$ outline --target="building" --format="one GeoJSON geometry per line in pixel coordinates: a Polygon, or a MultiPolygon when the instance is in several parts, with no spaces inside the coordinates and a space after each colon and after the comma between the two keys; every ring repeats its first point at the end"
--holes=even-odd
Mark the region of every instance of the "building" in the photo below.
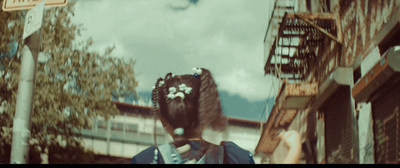
{"type": "Polygon", "coordinates": [[[272,112],[268,120],[264,125],[261,137],[256,149],[256,153],[261,153],[265,155],[263,160],[269,160],[273,163],[279,163],[285,154],[286,150],[276,137],[276,132],[282,129],[291,129],[299,131],[302,137],[303,149],[301,163],[400,163],[400,142],[399,93],[400,49],[395,45],[400,45],[398,36],[400,35],[400,0],[394,0],[280,0],[276,0],[264,41],[265,47],[265,74],[273,75],[281,79],[283,83],[272,112]]]}
{"type": "Polygon", "coordinates": [[[156,134],[157,143],[164,143],[169,141],[170,139],[169,135],[165,132],[159,120],[155,121],[150,107],[146,107],[117,102],[113,102],[122,113],[106,121],[102,118],[98,118],[94,119],[94,126],[92,130],[85,130],[81,131],[83,138],[84,145],[88,149],[93,151],[97,154],[116,157],[131,158],[138,153],[154,144],[154,135],[156,134]],[[154,134],[154,124],[156,124],[156,130],[154,134]]]}
{"type": "MultiPolygon", "coordinates": [[[[155,122],[150,107],[139,106],[126,103],[114,102],[121,113],[117,116],[106,121],[101,118],[94,119],[95,126],[90,130],[85,130],[81,131],[83,138],[83,143],[86,148],[95,152],[101,160],[96,162],[103,163],[115,163],[118,161],[125,163],[129,163],[129,160],[135,155],[154,144],[154,135],[156,135],[157,144],[160,144],[172,142],[172,139],[168,133],[163,129],[161,122],[157,119],[155,122]],[[156,124],[156,129],[154,132],[154,124],[156,124]]],[[[253,153],[258,141],[261,131],[260,127],[261,123],[239,119],[229,118],[227,130],[224,132],[218,132],[209,130],[205,130],[203,138],[213,143],[218,144],[222,141],[231,141],[245,149],[253,153]]],[[[260,163],[262,158],[258,156],[254,156],[255,163],[260,163]]]]}

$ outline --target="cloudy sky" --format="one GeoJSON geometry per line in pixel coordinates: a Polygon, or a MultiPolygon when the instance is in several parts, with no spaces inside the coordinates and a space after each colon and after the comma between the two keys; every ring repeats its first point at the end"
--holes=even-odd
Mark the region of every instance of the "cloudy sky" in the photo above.
{"type": "Polygon", "coordinates": [[[158,77],[164,77],[168,71],[178,75],[192,73],[191,70],[194,66],[208,68],[213,74],[219,89],[228,93],[233,96],[238,96],[250,102],[264,101],[269,97],[275,96],[271,91],[272,83],[277,82],[275,77],[265,76],[263,70],[264,65],[263,42],[273,2],[272,0],[111,0],[70,0],[70,2],[77,1],[74,20],[77,23],[83,23],[86,30],[82,39],[92,37],[94,41],[93,49],[103,51],[105,47],[115,45],[114,56],[136,59],[135,72],[139,81],[138,92],[150,91],[158,77]]]}

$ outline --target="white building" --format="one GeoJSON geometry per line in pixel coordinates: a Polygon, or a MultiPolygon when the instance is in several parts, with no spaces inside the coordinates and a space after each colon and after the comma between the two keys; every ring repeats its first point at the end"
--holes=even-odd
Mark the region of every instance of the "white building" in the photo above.
{"type": "MultiPolygon", "coordinates": [[[[96,154],[129,159],[143,150],[153,145],[154,145],[154,126],[155,122],[150,107],[146,107],[123,103],[115,102],[121,114],[105,122],[104,119],[98,118],[94,121],[95,125],[92,130],[85,130],[81,131],[84,145],[87,149],[93,150],[96,154]]],[[[209,130],[206,130],[203,138],[213,143],[218,144],[222,141],[231,141],[243,148],[253,153],[254,152],[261,134],[260,123],[251,121],[229,118],[227,130],[224,132],[217,132],[209,130]]],[[[172,142],[172,139],[162,126],[161,122],[157,119],[156,124],[157,143],[160,144],[172,142]]],[[[262,158],[255,155],[254,159],[256,163],[260,163],[262,158]]]]}

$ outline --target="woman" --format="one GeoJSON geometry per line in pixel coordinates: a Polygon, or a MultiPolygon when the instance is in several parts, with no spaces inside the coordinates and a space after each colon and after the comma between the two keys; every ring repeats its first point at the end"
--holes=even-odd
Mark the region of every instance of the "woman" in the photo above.
{"type": "Polygon", "coordinates": [[[193,75],[186,75],[176,76],[170,73],[167,74],[164,79],[159,78],[153,88],[152,100],[154,105],[153,110],[154,114],[158,117],[166,130],[173,138],[173,142],[169,144],[156,145],[148,148],[132,158],[132,164],[191,164],[195,163],[200,164],[255,164],[251,153],[232,142],[224,141],[217,145],[206,141],[202,138],[203,130],[210,128],[214,130],[222,131],[226,128],[227,120],[223,113],[216,84],[209,70],[202,68],[193,68],[193,75]]]}

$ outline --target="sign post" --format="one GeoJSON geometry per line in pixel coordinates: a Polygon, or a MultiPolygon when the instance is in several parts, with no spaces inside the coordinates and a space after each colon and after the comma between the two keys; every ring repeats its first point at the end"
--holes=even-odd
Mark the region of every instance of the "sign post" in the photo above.
{"type": "Polygon", "coordinates": [[[25,22],[23,36],[24,42],[25,44],[22,49],[21,66],[17,97],[16,108],[13,125],[13,134],[10,160],[11,164],[25,164],[28,162],[30,129],[31,117],[31,113],[33,109],[33,103],[35,79],[40,43],[40,35],[43,19],[44,7],[47,6],[53,7],[62,6],[66,6],[69,0],[4,0],[3,7],[2,6],[3,11],[14,11],[32,9],[27,12],[25,22]]]}
{"type": "Polygon", "coordinates": [[[37,59],[38,59],[40,44],[40,33],[43,20],[43,16],[44,6],[56,7],[57,6],[66,6],[69,0],[4,0],[3,7],[3,11],[12,11],[32,9],[26,14],[23,36],[25,44],[22,50],[21,65],[20,80],[19,78],[16,109],[14,118],[12,143],[11,150],[11,164],[25,164],[28,162],[31,115],[33,107],[33,99],[35,82],[37,59]]]}
{"type": "MultiPolygon", "coordinates": [[[[42,0],[4,0],[3,7],[3,11],[9,11],[24,10],[31,9],[35,7],[38,4],[42,2],[42,0]]],[[[68,2],[68,0],[46,0],[46,2],[45,6],[50,7],[56,7],[65,6],[68,2]]]]}
{"type": "Polygon", "coordinates": [[[13,132],[11,152],[11,164],[26,164],[28,160],[29,150],[30,125],[31,119],[31,112],[33,109],[33,103],[32,103],[34,92],[35,79],[37,60],[39,51],[40,41],[40,29],[42,24],[45,1],[43,1],[34,8],[28,11],[25,20],[24,30],[23,35],[23,39],[25,40],[25,44],[22,49],[21,66],[20,77],[19,81],[16,105],[16,110],[14,118],[13,127],[13,132]]]}

